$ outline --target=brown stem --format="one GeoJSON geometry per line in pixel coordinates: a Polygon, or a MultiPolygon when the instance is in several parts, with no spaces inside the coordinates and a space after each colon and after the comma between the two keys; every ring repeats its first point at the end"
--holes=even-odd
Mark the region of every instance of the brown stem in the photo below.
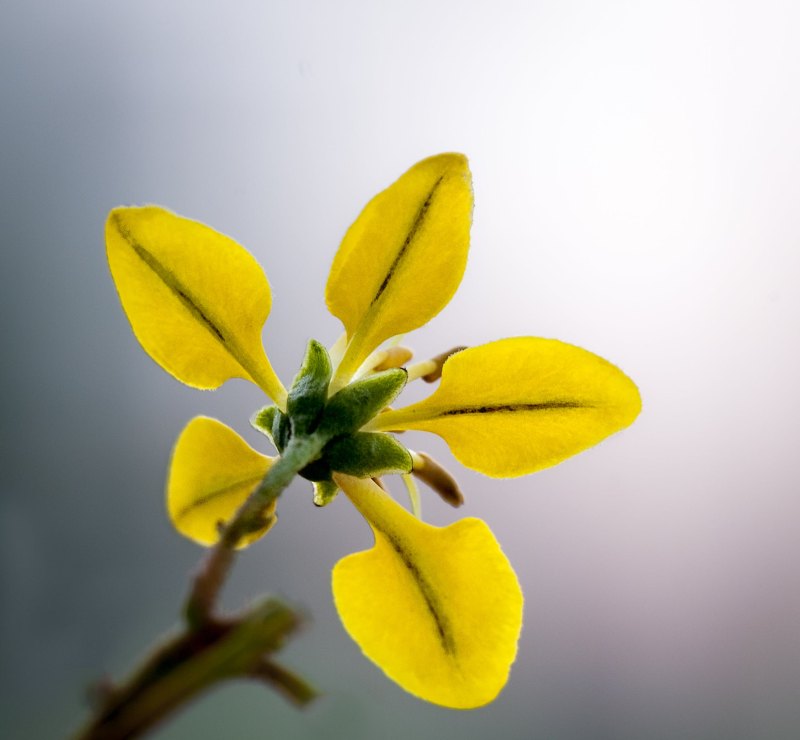
{"type": "Polygon", "coordinates": [[[235,558],[235,549],[244,536],[263,527],[264,523],[264,512],[277,498],[300,470],[319,457],[327,438],[314,435],[293,439],[269,470],[257,489],[253,492],[237,512],[233,519],[224,527],[219,541],[204,560],[196,574],[184,609],[184,613],[190,625],[198,625],[211,618],[217,598],[235,558]]]}
{"type": "Polygon", "coordinates": [[[107,686],[99,697],[96,714],[74,740],[121,740],[140,736],[177,709],[217,682],[236,677],[257,678],[265,681],[300,706],[314,698],[315,691],[299,677],[267,658],[298,625],[299,619],[290,609],[274,599],[267,600],[237,619],[221,620],[214,614],[218,597],[235,559],[235,550],[242,538],[264,526],[264,513],[288,485],[299,471],[319,456],[327,439],[313,435],[294,439],[229,523],[222,530],[219,543],[212,548],[194,576],[184,610],[186,628],[155,651],[125,684],[117,688],[107,686]]]}
{"type": "Polygon", "coordinates": [[[230,547],[223,537],[206,555],[194,575],[191,589],[184,608],[184,615],[189,625],[200,626],[209,620],[214,609],[217,598],[235,559],[235,550],[230,547]]]}
{"type": "MultiPolygon", "coordinates": [[[[274,599],[267,599],[239,618],[228,622],[209,622],[200,629],[192,629],[171,639],[160,647],[133,675],[126,684],[112,691],[92,721],[76,736],[74,740],[120,740],[139,736],[215,683],[231,678],[252,676],[264,662],[264,655],[277,649],[299,625],[299,619],[287,606],[274,599]]],[[[293,680],[283,690],[290,695],[297,690],[293,680]]]]}
{"type": "Polygon", "coordinates": [[[318,696],[318,692],[303,679],[271,659],[264,659],[259,663],[251,674],[253,678],[262,680],[289,700],[299,707],[304,707],[318,696]]]}

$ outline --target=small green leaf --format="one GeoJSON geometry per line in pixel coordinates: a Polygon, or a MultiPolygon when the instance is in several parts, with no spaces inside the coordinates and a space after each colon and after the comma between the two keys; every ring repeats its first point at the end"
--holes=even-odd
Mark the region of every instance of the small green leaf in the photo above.
{"type": "Polygon", "coordinates": [[[292,421],[292,434],[305,434],[313,430],[325,405],[332,372],[331,361],[324,346],[313,339],[309,341],[303,363],[294,380],[288,395],[287,412],[292,421]]]}
{"type": "Polygon", "coordinates": [[[280,412],[275,405],[270,405],[264,407],[254,414],[251,420],[251,426],[258,431],[267,436],[276,447],[273,435],[273,428],[276,414],[280,412]]]}
{"type": "Polygon", "coordinates": [[[272,433],[272,437],[278,450],[282,453],[288,444],[291,434],[291,425],[289,417],[281,411],[277,410],[273,418],[272,433]]]}
{"type": "Polygon", "coordinates": [[[336,438],[325,447],[324,456],[332,470],[361,478],[372,477],[392,473],[409,473],[413,465],[410,453],[391,436],[379,433],[358,432],[351,435],[336,438]]]}
{"type": "Polygon", "coordinates": [[[323,481],[314,482],[314,497],[313,502],[316,506],[321,507],[328,505],[337,495],[339,491],[338,485],[331,480],[323,481]]]}
{"type": "Polygon", "coordinates": [[[332,438],[338,436],[355,432],[374,417],[383,409],[400,393],[407,381],[407,371],[401,367],[380,372],[345,386],[330,399],[324,411],[318,430],[322,434],[332,438]]]}

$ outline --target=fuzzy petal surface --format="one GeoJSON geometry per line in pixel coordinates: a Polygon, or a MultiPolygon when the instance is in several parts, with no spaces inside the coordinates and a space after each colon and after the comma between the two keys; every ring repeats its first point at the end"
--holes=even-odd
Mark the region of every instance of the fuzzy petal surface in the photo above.
{"type": "Polygon", "coordinates": [[[217,388],[230,378],[243,378],[254,382],[284,408],[287,393],[276,376],[263,350],[261,332],[271,307],[271,292],[264,272],[254,258],[234,240],[201,223],[178,216],[160,207],[119,207],[110,213],[106,225],[106,240],[108,261],[122,304],[136,336],[149,355],[168,372],[188,385],[202,389],[217,388]]]}
{"type": "Polygon", "coordinates": [[[349,342],[339,374],[347,380],[372,350],[389,337],[418,328],[435,316],[450,300],[461,281],[466,264],[473,203],[471,177],[466,157],[460,154],[440,154],[417,163],[394,183],[371,200],[348,230],[334,259],[326,289],[326,301],[330,312],[344,323],[349,342]]]}
{"type": "MultiPolygon", "coordinates": [[[[235,432],[223,423],[209,417],[195,417],[184,429],[177,440],[173,451],[167,486],[167,508],[172,523],[180,533],[202,545],[211,546],[219,540],[218,524],[229,520],[265,476],[273,460],[255,451],[235,432]]],[[[264,527],[244,538],[242,545],[249,544],[263,535],[275,521],[273,505],[267,516],[264,527]]]]}
{"type": "Polygon", "coordinates": [[[369,428],[387,431],[416,429],[433,432],[445,439],[457,459],[467,467],[494,477],[512,477],[534,472],[553,465],[598,443],[608,436],[630,425],[641,411],[641,399],[636,385],[614,365],[584,349],[555,340],[520,336],[464,350],[450,357],[445,364],[440,385],[430,397],[411,406],[387,412],[376,418],[369,428]]]}
{"type": "Polygon", "coordinates": [[[407,691],[430,702],[452,708],[467,709],[481,706],[493,700],[505,685],[515,656],[522,623],[523,597],[515,573],[487,525],[478,519],[465,519],[443,528],[428,525],[415,518],[370,480],[336,475],[335,480],[371,525],[375,536],[374,548],[345,557],[334,566],[332,581],[335,603],[346,630],[370,660],[407,691]]]}

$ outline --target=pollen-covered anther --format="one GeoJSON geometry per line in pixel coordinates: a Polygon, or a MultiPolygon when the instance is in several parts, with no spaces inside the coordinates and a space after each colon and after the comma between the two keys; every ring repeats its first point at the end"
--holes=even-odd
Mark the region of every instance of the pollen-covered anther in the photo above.
{"type": "Polygon", "coordinates": [[[410,451],[413,464],[412,474],[424,482],[442,498],[445,502],[454,507],[460,507],[464,502],[464,498],[456,480],[443,466],[426,453],[410,451]]]}

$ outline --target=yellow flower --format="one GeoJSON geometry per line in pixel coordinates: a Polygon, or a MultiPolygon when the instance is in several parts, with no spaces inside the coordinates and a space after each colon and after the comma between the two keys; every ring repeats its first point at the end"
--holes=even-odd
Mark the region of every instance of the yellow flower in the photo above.
{"type": "MultiPolygon", "coordinates": [[[[255,416],[255,425],[270,435],[284,458],[303,457],[297,471],[315,482],[315,503],[326,504],[340,487],[374,530],[375,547],[342,559],[333,569],[333,596],[344,626],[366,655],[406,690],[428,701],[454,708],[473,708],[491,702],[506,683],[521,628],[523,600],[517,577],[490,530],[480,519],[464,519],[444,528],[428,525],[399,505],[372,478],[392,471],[407,476],[413,466],[424,481],[436,466],[426,456],[406,451],[388,432],[414,429],[438,433],[463,465],[493,477],[519,476],[556,464],[630,424],[641,410],[637,387],[616,367],[585,350],[550,339],[517,337],[459,351],[443,361],[411,366],[411,377],[442,372],[439,387],[427,399],[406,407],[387,408],[405,383],[409,351],[379,349],[387,340],[422,326],[444,308],[458,287],[466,265],[473,200],[468,161],[460,154],[443,154],[421,161],[370,202],[347,232],[335,258],[326,289],[326,305],[345,327],[345,339],[328,353],[314,341],[288,394],[263,351],[260,335],[271,305],[269,286],[260,266],[239,244],[208,227],[153,206],[112,210],[106,228],[108,260],[124,309],[141,344],[158,363],[184,383],[208,390],[236,376],[257,383],[275,403],[255,416]]],[[[220,523],[229,521],[280,458],[264,457],[219,421],[198,417],[188,424],[175,445],[167,488],[169,514],[178,531],[206,546],[217,542],[220,523]]],[[[273,502],[239,545],[248,544],[275,522],[273,502]]]]}

